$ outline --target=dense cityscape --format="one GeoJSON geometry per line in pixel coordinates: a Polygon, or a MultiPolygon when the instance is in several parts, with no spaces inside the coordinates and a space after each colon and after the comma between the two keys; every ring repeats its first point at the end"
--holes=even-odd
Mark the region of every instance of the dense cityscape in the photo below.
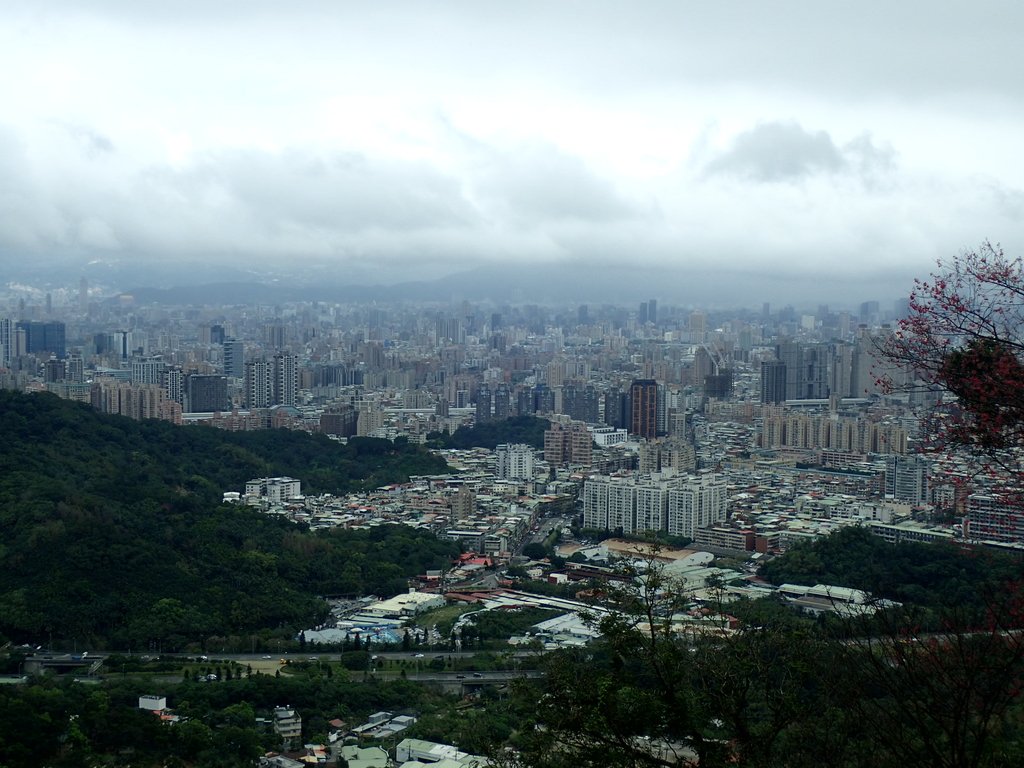
{"type": "MultiPolygon", "coordinates": [[[[874,300],[849,308],[719,310],[671,305],[654,297],[633,306],[442,303],[141,304],[131,295],[89,286],[9,289],[0,321],[7,434],[64,434],[83,407],[118,431],[137,421],[145,432],[90,444],[106,463],[126,439],[146,448],[130,454],[144,485],[155,461],[194,462],[240,450],[264,453],[229,470],[223,463],[204,479],[222,486],[184,491],[198,480],[173,480],[179,492],[221,509],[191,512],[194,545],[203,548],[238,525],[254,532],[217,568],[247,570],[262,547],[263,565],[291,582],[289,586],[241,587],[228,617],[217,577],[205,576],[196,596],[173,585],[179,577],[161,565],[133,589],[121,591],[124,619],[112,624],[96,613],[109,601],[98,584],[74,607],[60,599],[47,606],[45,581],[90,578],[72,563],[40,581],[23,558],[10,559],[3,596],[8,682],[36,687],[123,680],[117,695],[170,731],[149,738],[139,754],[175,755],[197,766],[234,751],[230,765],[545,765],[552,754],[590,755],[596,764],[709,764],[805,754],[789,744],[785,729],[768,740],[685,736],[676,723],[635,742],[646,731],[617,720],[593,733],[549,714],[551,743],[522,732],[505,695],[518,705],[558,691],[574,653],[627,642],[634,631],[615,624],[646,601],[649,621],[661,616],[657,643],[698,653],[724,644],[787,642],[814,626],[825,627],[813,664],[851,664],[849,659],[829,660],[828,634],[862,636],[871,657],[873,643],[906,643],[907,632],[955,638],[967,628],[942,623],[946,604],[968,579],[967,603],[981,607],[1001,598],[999,581],[1018,568],[1023,536],[1006,470],[979,475],[969,451],[933,447],[926,416],[941,410],[943,389],[924,385],[917,371],[892,353],[912,311],[905,302],[886,308],[874,300]],[[238,687],[245,739],[220,725],[213,701],[196,708],[195,684],[238,687]],[[289,533],[312,537],[307,548],[339,547],[285,567],[289,533]],[[628,748],[614,761],[593,758],[605,738],[626,727],[628,748]],[[307,686],[287,699],[274,687],[258,693],[250,687],[262,677],[307,686]],[[11,421],[30,402],[42,403],[37,422],[11,421]],[[936,563],[972,557],[972,576],[936,563]],[[340,470],[331,451],[354,450],[352,469],[340,470]],[[342,704],[355,688],[380,708],[342,704]],[[222,438],[267,435],[270,440],[229,447],[222,438]],[[264,590],[292,589],[291,608],[264,590]],[[458,723],[476,711],[475,735],[467,735],[458,723]],[[379,542],[369,566],[359,553],[371,541],[379,542]],[[387,686],[420,685],[416,699],[387,686]],[[321,577],[291,577],[320,563],[321,577]]],[[[98,467],[68,466],[81,493],[120,479],[135,535],[147,540],[154,526],[177,525],[142,512],[147,497],[171,510],[164,491],[132,485],[131,470],[111,470],[116,477],[94,480],[98,467]]],[[[19,519],[8,538],[31,559],[47,516],[19,519]]],[[[47,753],[70,761],[83,755],[58,723],[47,753]]],[[[35,494],[24,473],[10,474],[10,512],[35,494]]],[[[101,532],[90,559],[120,546],[101,532]]],[[[51,540],[55,554],[74,539],[73,527],[51,540]]],[[[90,753],[103,754],[102,738],[79,734],[90,753]]],[[[54,437],[53,450],[76,456],[82,449],[54,437]]],[[[1016,642],[1000,651],[1015,666],[1022,651],[1016,642]]],[[[99,425],[74,429],[85,447],[99,425]]],[[[713,659],[704,673],[716,680],[725,670],[713,659]]],[[[900,658],[910,675],[922,659],[900,658]]],[[[660,683],[638,683],[654,696],[660,683]]]]}
{"type": "Polygon", "coordinates": [[[1024,763],[1024,110],[1019,75],[1024,6],[1013,0],[699,3],[680,1],[233,0],[0,2],[0,471],[0,768],[1016,768],[1024,763]]]}
{"type": "MultiPolygon", "coordinates": [[[[729,312],[667,306],[652,298],[636,307],[576,305],[568,308],[461,303],[455,306],[297,304],[271,307],[135,306],[131,295],[93,296],[86,281],[38,304],[10,298],[14,316],[0,320],[5,388],[48,392],[115,414],[233,430],[281,428],[326,434],[341,441],[359,435],[429,445],[430,436],[526,416],[548,420],[541,445],[505,444],[486,456],[449,458],[459,469],[475,471],[438,492],[417,485],[346,501],[363,509],[363,519],[350,515],[342,525],[409,510],[410,522],[453,537],[477,508],[424,519],[424,510],[453,509],[454,491],[464,487],[489,499],[480,516],[492,519],[500,508],[519,510],[516,499],[566,493],[582,500],[582,526],[629,534],[657,531],[732,550],[783,551],[795,541],[861,523],[890,541],[964,540],[1011,548],[1024,540],[1015,515],[988,496],[984,479],[967,483],[968,472],[953,455],[920,456],[919,422],[936,393],[906,389],[880,351],[906,306],[885,308],[870,300],[848,310],[778,308],[729,312]]],[[[508,556],[533,522],[530,511],[519,524],[462,531],[464,543],[490,555],[508,556]]],[[[325,508],[308,500],[315,520],[325,508]]]]}

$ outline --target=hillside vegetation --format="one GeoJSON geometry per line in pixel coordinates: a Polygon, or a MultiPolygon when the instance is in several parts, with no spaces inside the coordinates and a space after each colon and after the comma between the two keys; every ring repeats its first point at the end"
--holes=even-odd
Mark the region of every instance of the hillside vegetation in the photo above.
{"type": "Polygon", "coordinates": [[[761,567],[760,574],[774,584],[793,583],[811,585],[819,583],[851,587],[864,590],[875,596],[931,609],[969,609],[983,612],[995,597],[1014,590],[1024,576],[1024,568],[1019,557],[982,549],[966,551],[954,545],[907,542],[891,544],[874,535],[867,528],[851,526],[794,547],[783,556],[770,560],[761,567]]]}
{"type": "Polygon", "coordinates": [[[220,504],[222,493],[258,476],[291,475],[302,479],[305,491],[345,491],[405,480],[410,475],[444,471],[444,462],[420,448],[363,438],[344,446],[325,438],[280,430],[241,434],[104,415],[86,406],[49,396],[0,392],[0,631],[13,640],[74,639],[80,644],[122,647],[159,642],[165,650],[210,636],[251,632],[264,627],[304,627],[324,615],[320,594],[395,594],[406,588],[406,577],[437,567],[456,552],[430,535],[399,526],[313,534],[289,522],[272,519],[250,509],[220,504]]]}
{"type": "Polygon", "coordinates": [[[545,419],[528,415],[523,415],[506,419],[479,423],[473,426],[461,426],[451,434],[441,432],[429,434],[430,442],[434,447],[441,448],[467,449],[477,447],[495,449],[497,445],[505,443],[517,443],[526,444],[538,449],[544,448],[544,431],[550,428],[550,422],[545,419]]]}

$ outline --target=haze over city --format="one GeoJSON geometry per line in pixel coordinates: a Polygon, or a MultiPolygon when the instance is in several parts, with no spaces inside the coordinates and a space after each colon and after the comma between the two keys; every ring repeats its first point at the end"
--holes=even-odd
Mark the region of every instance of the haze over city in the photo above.
{"type": "Polygon", "coordinates": [[[485,295],[512,275],[532,275],[575,300],[645,297],[655,280],[664,299],[718,304],[899,298],[941,258],[988,238],[1012,249],[1022,242],[1024,164],[1017,146],[1022,127],[1017,40],[1024,12],[1017,3],[667,3],[351,3],[183,2],[166,5],[111,2],[6,3],[0,14],[0,66],[13,75],[0,82],[0,262],[12,280],[82,276],[117,289],[242,279],[381,285],[483,270],[454,293],[485,295]]]}

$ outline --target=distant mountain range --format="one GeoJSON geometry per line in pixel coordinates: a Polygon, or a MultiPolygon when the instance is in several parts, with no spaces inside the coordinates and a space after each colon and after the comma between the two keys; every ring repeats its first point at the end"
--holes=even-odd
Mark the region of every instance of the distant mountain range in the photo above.
{"type": "Polygon", "coordinates": [[[693,269],[683,264],[667,267],[634,263],[516,263],[486,264],[443,276],[418,279],[419,273],[410,271],[410,280],[393,280],[393,274],[377,270],[372,262],[344,266],[324,261],[294,262],[275,267],[228,265],[220,261],[196,262],[109,260],[96,259],[76,265],[41,262],[20,262],[7,272],[6,279],[49,292],[50,286],[70,288],[83,276],[97,295],[131,294],[139,304],[271,304],[296,301],[356,302],[422,301],[447,303],[466,299],[473,302],[560,304],[590,303],[630,304],[654,298],[667,305],[728,309],[744,307],[760,309],[763,303],[816,309],[819,304],[851,308],[868,299],[889,302],[907,297],[912,286],[912,276],[897,273],[836,276],[817,274],[811,264],[805,268],[755,272],[738,270],[726,260],[718,270],[693,269]]]}
{"type": "Polygon", "coordinates": [[[677,271],[656,273],[614,269],[589,270],[579,267],[548,265],[517,268],[488,266],[435,279],[392,283],[358,281],[354,276],[297,273],[293,276],[268,276],[263,279],[242,278],[182,283],[169,287],[135,287],[127,290],[139,304],[270,304],[295,301],[360,302],[418,301],[447,303],[464,300],[522,304],[527,303],[550,304],[597,303],[627,304],[656,298],[663,303],[718,308],[759,307],[765,302],[810,307],[825,303],[853,306],[864,300],[896,301],[901,295],[892,281],[880,282],[876,279],[838,281],[834,286],[818,278],[802,280],[789,275],[766,275],[677,271]]]}

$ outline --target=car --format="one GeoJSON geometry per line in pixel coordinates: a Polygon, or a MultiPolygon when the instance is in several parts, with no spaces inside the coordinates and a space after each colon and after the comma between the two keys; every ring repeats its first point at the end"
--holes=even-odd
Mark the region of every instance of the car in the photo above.
{"type": "Polygon", "coordinates": [[[456,679],[462,680],[465,679],[465,675],[461,674],[460,674],[456,676],[456,679]]]}
{"type": "Polygon", "coordinates": [[[473,675],[474,678],[483,678],[484,675],[482,673],[478,672],[474,672],[473,675]]]}
{"type": "Polygon", "coordinates": [[[269,655],[266,655],[262,656],[263,661],[264,660],[268,660],[272,659],[272,656],[269,655]]]}

